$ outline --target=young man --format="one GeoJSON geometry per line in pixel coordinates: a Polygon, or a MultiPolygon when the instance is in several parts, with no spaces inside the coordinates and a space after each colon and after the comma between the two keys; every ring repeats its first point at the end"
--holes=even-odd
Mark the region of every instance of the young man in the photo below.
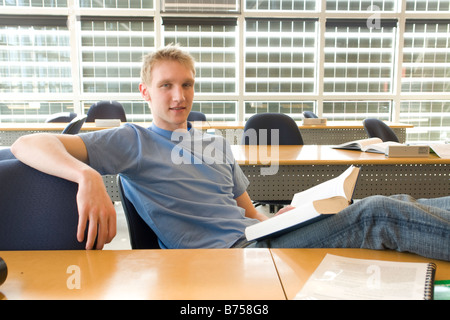
{"type": "Polygon", "coordinates": [[[139,87],[142,96],[148,103],[153,115],[152,127],[144,128],[128,123],[119,128],[83,134],[77,136],[40,134],[21,137],[12,147],[12,151],[20,160],[37,169],[78,183],[79,189],[77,198],[79,213],[78,239],[82,240],[87,221],[89,225],[87,248],[92,248],[96,236],[99,250],[114,237],[116,229],[115,212],[105,188],[100,174],[122,174],[125,192],[143,218],[156,233],[162,248],[288,247],[360,247],[376,249],[388,248],[412,252],[439,259],[450,260],[449,246],[450,234],[450,197],[417,201],[406,196],[388,197],[376,196],[361,200],[334,216],[276,238],[254,243],[247,243],[244,236],[245,227],[268,218],[255,209],[246,191],[248,181],[235,161],[228,145],[221,137],[211,137],[203,135],[189,125],[187,117],[191,109],[194,93],[195,72],[193,59],[176,46],[167,46],[145,57],[141,74],[142,82],[139,87]]]}

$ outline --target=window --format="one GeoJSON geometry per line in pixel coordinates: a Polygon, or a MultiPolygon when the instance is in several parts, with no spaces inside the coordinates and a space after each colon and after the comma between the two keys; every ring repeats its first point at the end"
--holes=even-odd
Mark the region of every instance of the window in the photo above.
{"type": "Polygon", "coordinates": [[[239,12],[239,1],[235,0],[211,0],[207,1],[201,0],[161,0],[161,12],[196,12],[209,13],[213,12],[215,13],[219,12],[223,13],[232,12],[239,12]]]}
{"type": "Polygon", "coordinates": [[[13,7],[13,6],[22,7],[67,7],[68,5],[68,0],[0,0],[0,6],[13,7]]]}
{"type": "Polygon", "coordinates": [[[366,20],[328,20],[325,37],[325,61],[324,92],[335,93],[388,93],[392,92],[394,52],[394,48],[396,25],[395,21],[383,21],[378,28],[368,28],[366,20]]]}
{"type": "Polygon", "coordinates": [[[134,9],[132,8],[141,9],[153,9],[153,0],[129,0],[125,1],[121,0],[80,0],[80,7],[85,8],[113,8],[134,9]]]}
{"type": "Polygon", "coordinates": [[[323,108],[323,116],[330,120],[348,120],[346,121],[362,120],[366,118],[377,118],[381,120],[390,120],[390,116],[392,108],[392,105],[390,101],[325,101],[323,108]]]}
{"type": "Polygon", "coordinates": [[[413,124],[415,128],[407,130],[407,142],[450,141],[449,109],[450,73],[450,0],[150,0],[0,0],[0,121],[43,122],[52,113],[70,110],[82,115],[96,101],[109,99],[121,102],[130,121],[152,121],[151,112],[138,91],[142,56],[157,47],[175,42],[186,48],[196,59],[197,75],[193,110],[202,111],[212,120],[245,120],[254,113],[283,112],[301,121],[303,111],[309,110],[330,120],[361,120],[368,117],[413,124]]]}
{"type": "Polygon", "coordinates": [[[258,113],[266,113],[268,112],[289,114],[294,120],[302,120],[303,118],[302,112],[307,111],[315,111],[315,101],[284,101],[280,102],[268,101],[247,101],[245,104],[245,119],[247,119],[252,115],[258,113]]]}
{"type": "Polygon", "coordinates": [[[237,44],[236,19],[188,19],[184,20],[168,18],[164,20],[164,43],[168,44],[172,43],[179,44],[187,49],[195,59],[196,63],[196,81],[195,88],[196,94],[209,93],[219,94],[228,93],[236,93],[237,74],[236,70],[237,60],[237,44]]]}
{"type": "Polygon", "coordinates": [[[447,12],[447,14],[450,10],[450,1],[448,0],[406,0],[406,11],[419,12],[447,12]]]}
{"type": "Polygon", "coordinates": [[[402,2],[397,0],[326,0],[326,9],[329,11],[340,11],[344,12],[353,11],[357,11],[361,12],[366,11],[376,11],[391,12],[396,10],[396,5],[402,2]]]}
{"type": "Polygon", "coordinates": [[[440,141],[448,141],[450,137],[449,127],[450,129],[450,101],[435,100],[431,101],[401,101],[401,117],[400,121],[407,123],[413,124],[414,128],[408,131],[408,141],[426,143],[440,141]]]}
{"type": "Polygon", "coordinates": [[[245,0],[247,11],[315,11],[317,5],[316,0],[273,0],[269,1],[265,0],[245,0]]]}
{"type": "Polygon", "coordinates": [[[111,18],[107,19],[101,18],[88,18],[81,20],[81,51],[82,57],[81,61],[83,93],[111,93],[118,94],[135,92],[138,87],[140,79],[140,71],[142,63],[142,57],[154,47],[153,20],[135,20],[111,18]]]}
{"type": "Polygon", "coordinates": [[[450,43],[450,21],[439,21],[435,22],[431,21],[409,20],[406,23],[406,27],[404,35],[403,67],[402,88],[402,92],[406,93],[413,92],[450,92],[450,55],[449,51],[450,43]]]}
{"type": "Polygon", "coordinates": [[[62,104],[49,104],[47,100],[54,100],[53,96],[58,94],[63,95],[72,93],[72,81],[69,38],[69,32],[66,26],[66,20],[53,17],[46,16],[33,18],[27,17],[0,17],[0,92],[2,97],[10,101],[3,102],[0,111],[0,119],[8,120],[23,121],[29,118],[35,118],[31,121],[43,121],[49,115],[48,111],[66,110],[73,106],[62,104]],[[25,101],[15,101],[18,97],[20,99],[29,98],[25,101]]]}
{"type": "Polygon", "coordinates": [[[315,92],[316,56],[317,20],[264,19],[247,19],[246,23],[245,42],[245,92],[250,93],[273,94],[273,93],[296,94],[315,92]]]}

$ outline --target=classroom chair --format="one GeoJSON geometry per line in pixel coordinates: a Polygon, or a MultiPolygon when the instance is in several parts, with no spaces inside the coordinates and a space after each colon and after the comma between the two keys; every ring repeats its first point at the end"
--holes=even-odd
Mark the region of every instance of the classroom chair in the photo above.
{"type": "Polygon", "coordinates": [[[47,118],[45,122],[48,123],[59,123],[70,122],[75,118],[77,117],[77,114],[73,112],[59,112],[61,113],[57,113],[53,114],[47,118]]]}
{"type": "Polygon", "coordinates": [[[318,118],[318,116],[314,113],[311,111],[304,111],[303,114],[304,118],[318,118]]]}
{"type": "Polygon", "coordinates": [[[127,122],[126,114],[122,104],[116,101],[99,101],[99,102],[92,104],[89,110],[88,110],[86,122],[95,122],[95,119],[119,119],[123,122],[127,122]]]}
{"type": "Polygon", "coordinates": [[[377,137],[379,138],[384,142],[391,141],[395,142],[399,142],[399,140],[397,136],[393,130],[387,125],[382,121],[378,119],[373,119],[369,118],[364,120],[363,121],[363,125],[365,130],[368,135],[369,138],[377,137]]]}
{"type": "MultiPolygon", "coordinates": [[[[290,116],[280,113],[263,113],[259,114],[255,114],[248,119],[245,125],[241,143],[244,145],[259,145],[263,144],[270,145],[304,145],[303,140],[297,124],[290,116]],[[272,141],[272,137],[271,130],[279,130],[279,141],[272,141]]],[[[273,213],[281,207],[290,203],[290,200],[282,201],[266,201],[263,199],[258,199],[254,201],[254,206],[265,205],[270,205],[270,212],[273,213]]]]}
{"type": "Polygon", "coordinates": [[[123,187],[122,178],[119,174],[117,177],[117,182],[119,193],[127,223],[130,238],[130,242],[132,249],[159,249],[160,247],[158,242],[158,238],[151,228],[140,216],[133,205],[126,196],[123,187]]]}
{"type": "Polygon", "coordinates": [[[62,132],[62,134],[71,134],[73,135],[78,134],[81,128],[85,122],[87,118],[88,117],[84,116],[82,117],[78,117],[73,119],[66,127],[62,132]]]}
{"type": "Polygon", "coordinates": [[[32,168],[15,159],[0,161],[0,250],[80,250],[85,248],[85,242],[77,242],[78,209],[77,211],[76,195],[78,190],[78,184],[43,173],[32,168]]]}
{"type": "Polygon", "coordinates": [[[188,116],[187,121],[206,121],[206,115],[204,113],[196,111],[191,111],[188,116]]]}

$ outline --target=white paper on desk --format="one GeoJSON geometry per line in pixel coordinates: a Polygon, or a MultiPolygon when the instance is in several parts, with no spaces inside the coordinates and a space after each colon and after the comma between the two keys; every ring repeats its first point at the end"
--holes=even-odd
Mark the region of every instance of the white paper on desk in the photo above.
{"type": "Polygon", "coordinates": [[[427,273],[428,263],[418,263],[396,262],[374,260],[356,259],[343,257],[327,254],[321,263],[294,299],[299,300],[423,300],[426,283],[424,277],[427,273]]]}

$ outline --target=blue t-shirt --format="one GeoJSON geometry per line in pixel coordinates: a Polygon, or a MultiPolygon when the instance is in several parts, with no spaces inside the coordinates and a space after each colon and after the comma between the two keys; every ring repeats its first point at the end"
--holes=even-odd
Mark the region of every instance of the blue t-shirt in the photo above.
{"type": "Polygon", "coordinates": [[[226,140],[221,137],[205,134],[191,127],[188,132],[168,131],[159,128],[154,125],[148,128],[130,124],[126,124],[118,128],[80,134],[87,148],[90,165],[102,174],[122,174],[125,193],[141,216],[157,235],[162,248],[229,248],[243,235],[246,227],[259,221],[246,218],[244,210],[236,205],[235,198],[243,194],[249,183],[236,161],[226,140]]]}

